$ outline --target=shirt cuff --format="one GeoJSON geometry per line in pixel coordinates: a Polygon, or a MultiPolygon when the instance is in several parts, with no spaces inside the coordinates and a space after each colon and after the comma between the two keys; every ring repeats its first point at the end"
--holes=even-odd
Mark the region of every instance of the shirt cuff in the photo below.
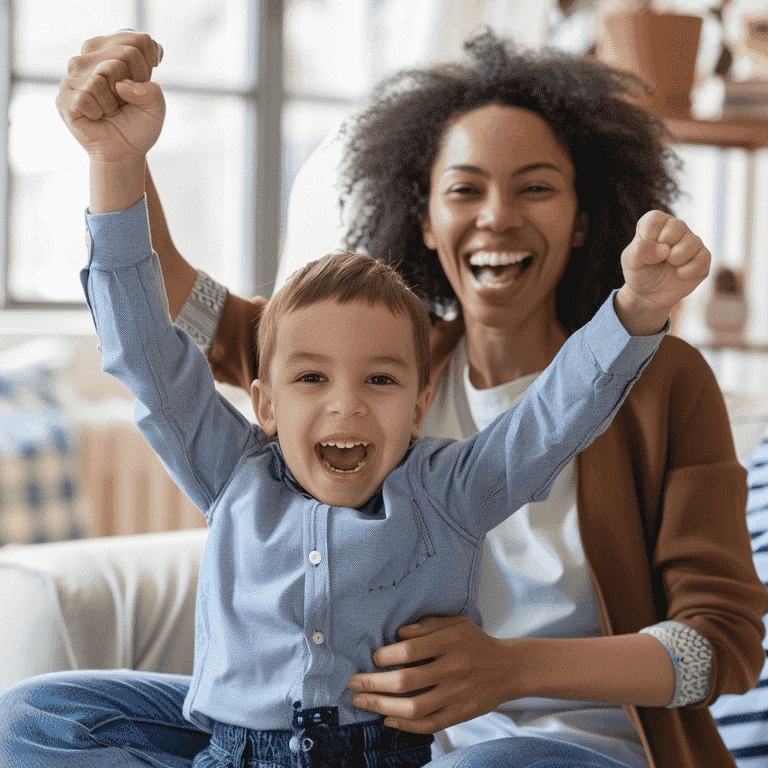
{"type": "Polygon", "coordinates": [[[130,208],[112,213],[93,214],[86,210],[86,240],[89,256],[89,266],[107,270],[132,266],[146,259],[152,252],[149,221],[145,197],[130,208]]]}
{"type": "Polygon", "coordinates": [[[602,372],[622,375],[631,374],[638,375],[657,349],[663,338],[670,330],[669,318],[659,333],[645,336],[631,336],[619,319],[613,301],[618,290],[614,290],[597,312],[592,321],[585,326],[586,340],[602,372]]]}
{"type": "Polygon", "coordinates": [[[174,321],[175,325],[187,332],[200,350],[207,354],[210,349],[217,330],[228,292],[226,287],[214,280],[204,272],[198,271],[196,283],[183,306],[174,321]]]}
{"type": "Polygon", "coordinates": [[[675,621],[664,621],[640,630],[639,634],[648,634],[656,638],[663,646],[669,655],[675,670],[675,696],[667,708],[676,708],[694,704],[704,700],[709,695],[712,681],[712,649],[708,640],[688,625],[675,621]]]}

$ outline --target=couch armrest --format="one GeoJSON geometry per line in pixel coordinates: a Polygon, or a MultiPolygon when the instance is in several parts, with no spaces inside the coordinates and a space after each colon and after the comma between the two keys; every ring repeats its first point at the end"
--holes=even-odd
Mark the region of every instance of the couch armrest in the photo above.
{"type": "Polygon", "coordinates": [[[121,668],[191,674],[193,658],[195,598],[199,566],[207,536],[206,529],[29,545],[0,547],[0,690],[33,675],[62,670],[121,668]]]}

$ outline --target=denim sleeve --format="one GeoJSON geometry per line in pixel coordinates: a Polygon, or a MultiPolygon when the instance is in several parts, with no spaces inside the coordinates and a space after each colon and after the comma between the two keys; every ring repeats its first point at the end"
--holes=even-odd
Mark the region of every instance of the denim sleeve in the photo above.
{"type": "Polygon", "coordinates": [[[448,444],[438,444],[420,465],[421,477],[434,503],[472,535],[484,534],[526,503],[545,499],[555,479],[567,463],[605,430],[668,331],[669,323],[657,335],[632,337],[628,334],[615,313],[612,293],[590,322],[568,339],[549,366],[539,375],[516,406],[502,414],[484,430],[465,441],[448,444]],[[440,478],[452,478],[448,484],[440,478]]]}
{"type": "Polygon", "coordinates": [[[124,383],[136,397],[136,423],[179,485],[197,506],[206,513],[226,483],[253,434],[253,426],[236,409],[217,393],[206,360],[189,335],[171,324],[159,262],[151,247],[146,204],[144,199],[130,209],[110,214],[86,214],[90,259],[81,276],[87,302],[93,317],[102,353],[104,369],[124,383]]]}

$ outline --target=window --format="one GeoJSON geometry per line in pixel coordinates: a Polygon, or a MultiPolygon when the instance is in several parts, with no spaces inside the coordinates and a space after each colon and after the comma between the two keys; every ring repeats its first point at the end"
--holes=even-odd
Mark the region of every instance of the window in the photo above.
{"type": "Polygon", "coordinates": [[[69,306],[83,303],[77,272],[84,262],[84,211],[88,198],[87,158],[56,112],[55,97],[69,60],[88,38],[125,28],[146,30],[164,46],[164,60],[154,75],[166,91],[167,113],[163,133],[148,158],[175,241],[183,255],[238,292],[270,293],[275,275],[288,189],[301,163],[382,75],[419,57],[418,43],[407,44],[402,31],[406,14],[417,32],[427,25],[433,4],[425,3],[416,12],[406,0],[190,0],[182,5],[168,0],[10,0],[0,18],[0,51],[7,55],[0,83],[0,109],[9,114],[6,151],[9,162],[0,174],[0,243],[3,247],[4,306],[11,308],[69,306]]]}
{"type": "Polygon", "coordinates": [[[6,225],[6,305],[13,306],[47,302],[63,304],[83,301],[76,273],[84,261],[83,210],[88,201],[86,155],[69,134],[55,110],[55,96],[69,58],[79,52],[84,39],[123,28],[145,29],[165,43],[167,54],[157,77],[165,87],[169,114],[163,134],[151,155],[150,165],[165,193],[164,202],[180,247],[234,285],[240,285],[239,260],[231,255],[243,251],[242,211],[247,207],[242,195],[246,166],[254,158],[254,139],[246,129],[262,95],[257,91],[255,57],[251,51],[258,11],[255,0],[195,0],[184,4],[183,13],[169,0],[113,0],[107,4],[96,0],[15,0],[5,21],[10,50],[8,158],[10,167],[2,206],[6,225]]]}

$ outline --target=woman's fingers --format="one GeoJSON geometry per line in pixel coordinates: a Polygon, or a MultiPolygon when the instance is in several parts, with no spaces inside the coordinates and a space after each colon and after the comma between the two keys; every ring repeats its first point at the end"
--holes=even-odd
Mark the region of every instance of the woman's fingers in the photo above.
{"type": "Polygon", "coordinates": [[[355,706],[385,716],[387,725],[418,733],[429,733],[488,712],[500,702],[516,696],[509,696],[511,691],[498,667],[501,661],[499,641],[490,637],[466,617],[426,618],[415,624],[402,627],[398,633],[403,640],[378,650],[373,656],[377,666],[384,667],[414,664],[403,668],[353,675],[348,686],[356,694],[352,701],[355,706]]]}
{"type": "Polygon", "coordinates": [[[432,733],[445,727],[438,723],[445,722],[450,717],[450,713],[446,716],[443,697],[431,690],[411,697],[402,698],[379,696],[372,694],[357,694],[353,700],[353,706],[385,716],[385,725],[417,733],[432,733]]]}

